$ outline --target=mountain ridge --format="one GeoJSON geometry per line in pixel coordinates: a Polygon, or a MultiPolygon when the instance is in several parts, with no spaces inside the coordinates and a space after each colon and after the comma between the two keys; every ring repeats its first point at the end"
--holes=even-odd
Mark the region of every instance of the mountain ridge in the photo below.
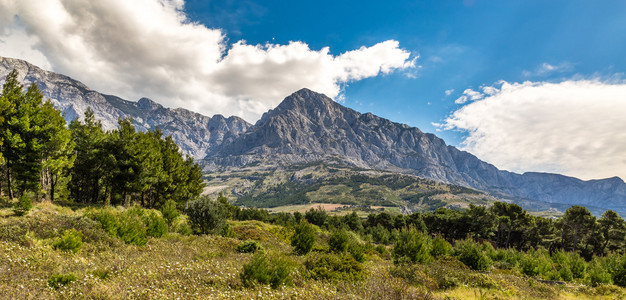
{"type": "Polygon", "coordinates": [[[43,70],[25,61],[0,57],[0,79],[15,67],[20,73],[20,79],[27,85],[35,82],[55,106],[63,111],[68,121],[81,116],[89,106],[107,129],[115,128],[118,118],[132,117],[138,130],[161,128],[165,135],[171,135],[184,152],[204,161],[205,171],[216,171],[256,164],[266,168],[274,168],[281,165],[332,160],[361,168],[376,169],[409,174],[486,191],[501,198],[514,201],[533,200],[562,204],[595,206],[615,210],[626,216],[626,183],[619,177],[586,181],[558,174],[531,172],[520,174],[501,170],[469,153],[447,144],[435,135],[407,125],[393,122],[370,113],[361,113],[346,107],[323,95],[307,89],[302,89],[285,98],[277,107],[268,111],[253,125],[237,117],[225,117],[219,114],[209,117],[181,108],[173,109],[167,108],[147,98],[142,98],[135,102],[91,90],[83,84],[66,76],[43,70]]]}
{"type": "Polygon", "coordinates": [[[129,101],[113,95],[103,94],[92,90],[82,83],[67,76],[44,70],[25,61],[0,56],[0,78],[4,78],[12,69],[18,69],[20,81],[27,85],[36,83],[46,98],[51,100],[54,105],[64,113],[65,119],[69,122],[74,119],[83,117],[85,111],[89,107],[93,110],[96,118],[100,120],[106,130],[114,129],[117,125],[117,119],[132,117],[135,127],[142,131],[159,127],[167,135],[171,135],[183,152],[197,158],[202,158],[209,152],[211,148],[225,140],[231,139],[252,125],[240,118],[234,116],[226,118],[221,115],[209,117],[181,108],[173,109],[167,108],[147,98],[141,98],[138,102],[129,101]]]}
{"type": "Polygon", "coordinates": [[[341,157],[344,162],[360,167],[408,173],[448,183],[457,184],[485,191],[510,199],[529,199],[562,204],[599,206],[626,212],[626,184],[618,177],[586,181],[558,174],[534,172],[519,174],[499,169],[469,153],[448,145],[434,134],[425,133],[417,128],[387,120],[370,113],[360,113],[343,106],[322,94],[316,93],[308,89],[302,89],[285,98],[276,108],[265,113],[259,121],[246,132],[229,142],[216,147],[206,158],[212,165],[236,167],[254,163],[262,164],[269,159],[287,164],[311,162],[330,157],[341,157]]]}

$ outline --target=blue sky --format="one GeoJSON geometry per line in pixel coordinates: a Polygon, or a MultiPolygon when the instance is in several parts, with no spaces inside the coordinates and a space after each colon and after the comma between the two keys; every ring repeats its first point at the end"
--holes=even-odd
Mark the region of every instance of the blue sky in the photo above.
{"type": "Polygon", "coordinates": [[[108,0],[0,0],[0,56],[25,59],[45,69],[71,76],[95,90],[133,100],[146,96],[168,107],[182,107],[205,114],[237,115],[252,123],[291,93],[303,87],[325,93],[357,111],[368,112],[436,134],[448,143],[459,147],[500,168],[522,173],[527,171],[554,172],[589,179],[617,176],[626,178],[626,60],[626,0],[485,1],[481,0],[433,1],[292,1],[108,0]]]}
{"type": "MultiPolygon", "coordinates": [[[[294,1],[285,6],[285,1],[203,1],[193,0],[186,2],[185,10],[191,18],[212,27],[224,28],[230,40],[243,39],[252,44],[274,43],[285,44],[291,41],[305,41],[313,50],[329,46],[332,53],[337,54],[390,39],[398,40],[401,47],[420,57],[417,62],[419,68],[414,71],[418,78],[409,78],[402,72],[366,79],[348,84],[344,91],[345,105],[362,112],[369,111],[392,120],[418,127],[427,132],[436,132],[432,122],[438,123],[459,106],[453,102],[466,88],[476,88],[502,80],[512,82],[561,80],[574,77],[609,77],[626,70],[626,1],[620,1],[360,1],[355,5],[355,1],[294,1]],[[541,72],[543,63],[562,67],[552,72],[541,72]],[[447,97],[445,90],[455,90],[447,97]]],[[[448,142],[458,145],[464,136],[455,131],[440,131],[436,133],[448,142]]]]}

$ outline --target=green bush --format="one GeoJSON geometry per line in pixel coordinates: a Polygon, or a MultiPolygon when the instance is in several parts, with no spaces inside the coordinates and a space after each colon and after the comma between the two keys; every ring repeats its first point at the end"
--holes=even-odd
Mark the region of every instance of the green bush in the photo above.
{"type": "Polygon", "coordinates": [[[292,281],[290,276],[292,269],[291,264],[287,261],[283,259],[269,259],[264,255],[260,254],[253,257],[250,262],[244,265],[240,277],[243,283],[247,287],[251,287],[256,282],[269,285],[273,288],[277,288],[284,285],[291,285],[292,281]]]}
{"type": "Polygon", "coordinates": [[[614,284],[619,286],[622,287],[626,287],[626,259],[622,256],[621,261],[621,262],[618,268],[613,275],[613,280],[614,284]]]}
{"type": "Polygon", "coordinates": [[[147,230],[143,220],[141,216],[135,211],[131,210],[127,210],[119,216],[118,221],[119,221],[118,236],[127,244],[131,244],[139,246],[145,245],[147,241],[147,230]]]}
{"type": "Polygon", "coordinates": [[[386,228],[379,224],[375,227],[370,227],[369,226],[368,231],[372,238],[373,242],[386,245],[390,244],[390,243],[392,239],[391,234],[386,228]]]}
{"type": "Polygon", "coordinates": [[[189,235],[193,234],[193,231],[190,225],[188,220],[185,215],[181,215],[175,219],[172,225],[174,233],[175,232],[182,235],[189,235]]]}
{"type": "Polygon", "coordinates": [[[432,241],[431,245],[430,254],[430,255],[434,257],[439,257],[448,256],[453,253],[452,252],[452,246],[445,239],[440,236],[436,236],[432,241]]]}
{"type": "Polygon", "coordinates": [[[53,243],[53,248],[61,250],[75,253],[79,252],[83,244],[82,239],[82,234],[74,229],[70,229],[65,231],[63,235],[53,243]]]}
{"type": "Polygon", "coordinates": [[[227,223],[223,228],[221,232],[221,234],[223,237],[234,238],[236,237],[236,233],[231,225],[227,223]]]}
{"type": "Polygon", "coordinates": [[[161,208],[161,212],[164,219],[166,220],[167,224],[171,226],[173,221],[180,215],[180,211],[177,209],[177,205],[175,201],[171,200],[167,200],[162,206],[161,208]]]}
{"type": "Polygon", "coordinates": [[[485,253],[489,250],[486,245],[477,243],[471,239],[467,239],[456,243],[455,256],[464,264],[472,269],[481,271],[485,271],[489,269],[493,263],[489,256],[485,253]]]}
{"type": "Polygon", "coordinates": [[[202,197],[198,199],[190,202],[186,211],[193,228],[196,233],[203,234],[218,233],[222,230],[226,223],[226,217],[228,212],[221,203],[211,200],[207,197],[202,197]]]}
{"type": "Polygon", "coordinates": [[[66,274],[57,274],[53,275],[48,278],[48,285],[53,288],[57,289],[72,282],[77,280],[77,278],[74,274],[70,273],[66,274]]]}
{"type": "Polygon", "coordinates": [[[394,246],[392,254],[394,262],[396,264],[409,262],[414,263],[426,263],[431,261],[429,242],[428,238],[416,229],[412,227],[401,231],[397,240],[394,246]]]}
{"type": "Polygon", "coordinates": [[[351,237],[348,232],[342,229],[338,229],[340,230],[335,230],[330,236],[328,242],[329,247],[331,251],[336,252],[343,252],[347,250],[350,242],[351,242],[351,237]]]}
{"type": "Polygon", "coordinates": [[[165,219],[161,216],[160,216],[158,212],[153,210],[145,210],[143,214],[143,220],[146,225],[146,232],[147,236],[154,237],[158,238],[164,236],[168,231],[168,226],[165,219]]]}
{"type": "Polygon", "coordinates": [[[303,255],[311,251],[315,242],[315,236],[314,229],[311,225],[303,221],[295,227],[295,231],[292,237],[291,244],[297,254],[303,255]]]}
{"type": "Polygon", "coordinates": [[[608,270],[601,265],[597,258],[589,263],[587,273],[588,274],[587,279],[588,283],[594,287],[603,284],[611,284],[612,280],[611,275],[608,270]]]}
{"type": "Polygon", "coordinates": [[[363,266],[352,257],[352,256],[344,254],[321,254],[307,259],[304,264],[306,269],[308,272],[310,277],[316,280],[335,280],[339,281],[344,280],[353,281],[358,280],[362,280],[364,276],[363,266]]]}
{"type": "Polygon", "coordinates": [[[31,200],[29,196],[25,193],[19,197],[19,198],[17,203],[15,204],[14,209],[14,213],[19,216],[23,216],[27,214],[32,208],[33,205],[31,200]]]}
{"type": "Polygon", "coordinates": [[[353,258],[357,261],[361,263],[365,262],[365,245],[360,244],[356,241],[352,241],[349,245],[348,247],[348,251],[353,258]]]}
{"type": "Polygon", "coordinates": [[[584,259],[577,254],[577,253],[572,252],[568,255],[570,255],[569,259],[570,269],[572,273],[573,278],[581,279],[585,277],[587,264],[584,259]]]}
{"type": "Polygon", "coordinates": [[[120,226],[118,218],[116,213],[110,209],[101,209],[89,214],[90,217],[96,221],[98,221],[106,232],[112,236],[118,236],[118,230],[120,226]]]}
{"type": "Polygon", "coordinates": [[[262,251],[263,247],[256,241],[252,240],[248,240],[241,243],[237,246],[237,251],[241,253],[254,253],[258,251],[262,251]]]}

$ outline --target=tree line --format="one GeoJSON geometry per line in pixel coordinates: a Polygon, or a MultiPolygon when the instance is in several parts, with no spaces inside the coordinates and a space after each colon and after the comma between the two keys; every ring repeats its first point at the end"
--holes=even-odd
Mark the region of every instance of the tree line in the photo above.
{"type": "Polygon", "coordinates": [[[68,126],[61,112],[55,108],[50,100],[45,101],[42,93],[34,83],[26,89],[18,80],[18,72],[14,70],[7,75],[0,97],[0,191],[11,199],[29,193],[40,199],[63,200],[87,204],[110,204],[114,205],[136,203],[146,207],[159,207],[169,199],[181,204],[198,196],[204,187],[201,168],[191,157],[182,155],[177,145],[170,136],[164,137],[160,129],[138,132],[132,124],[132,119],[118,119],[118,129],[108,131],[104,130],[100,121],[96,120],[93,111],[88,107],[83,120],[75,119],[68,126]]]}

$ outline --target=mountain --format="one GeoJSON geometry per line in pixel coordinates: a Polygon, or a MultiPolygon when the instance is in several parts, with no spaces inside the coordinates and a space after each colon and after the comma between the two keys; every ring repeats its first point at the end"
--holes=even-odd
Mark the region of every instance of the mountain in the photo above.
{"type": "Polygon", "coordinates": [[[435,135],[367,113],[363,114],[342,106],[324,95],[305,89],[298,91],[284,99],[280,105],[264,114],[256,124],[252,125],[240,118],[217,115],[209,117],[183,109],[166,108],[147,98],[135,102],[96,92],[81,83],[66,76],[43,70],[22,60],[0,57],[0,79],[13,69],[17,69],[26,84],[36,83],[43,92],[64,114],[68,121],[81,116],[89,106],[106,128],[111,129],[116,126],[118,117],[132,117],[139,131],[160,127],[166,135],[171,135],[184,152],[202,160],[206,172],[235,170],[242,167],[254,166],[258,169],[274,170],[286,166],[329,161],[357,168],[381,170],[389,172],[404,173],[488,192],[502,199],[508,199],[529,206],[548,202],[561,209],[565,205],[585,205],[597,214],[609,208],[626,215],[626,185],[619,177],[586,181],[557,174],[537,173],[518,174],[500,170],[469,153],[448,145],[435,135]]]}
{"type": "Polygon", "coordinates": [[[90,107],[105,129],[116,129],[118,118],[133,117],[133,122],[137,129],[144,131],[158,127],[167,135],[171,135],[183,152],[198,158],[202,158],[210,152],[214,146],[233,138],[248,129],[252,125],[238,117],[230,117],[226,118],[221,115],[209,117],[181,108],[174,109],[166,108],[148,98],[143,98],[136,102],[125,100],[115,96],[102,94],[92,90],[80,82],[66,76],[43,70],[25,61],[16,59],[0,57],[0,85],[11,70],[18,69],[20,80],[27,85],[36,83],[46,98],[50,99],[56,107],[64,113],[67,121],[82,117],[87,108],[90,107]]]}
{"type": "Polygon", "coordinates": [[[535,200],[552,203],[583,205],[626,212],[626,184],[619,178],[585,181],[557,174],[537,173],[518,174],[500,170],[469,153],[447,145],[442,139],[409,126],[392,122],[369,113],[362,114],[339,104],[326,96],[303,88],[285,99],[280,105],[264,114],[256,124],[238,137],[213,148],[206,158],[207,165],[214,170],[253,164],[262,165],[284,165],[319,161],[331,157],[361,168],[378,169],[412,174],[427,178],[482,190],[501,197],[516,200],[535,200]]]}

